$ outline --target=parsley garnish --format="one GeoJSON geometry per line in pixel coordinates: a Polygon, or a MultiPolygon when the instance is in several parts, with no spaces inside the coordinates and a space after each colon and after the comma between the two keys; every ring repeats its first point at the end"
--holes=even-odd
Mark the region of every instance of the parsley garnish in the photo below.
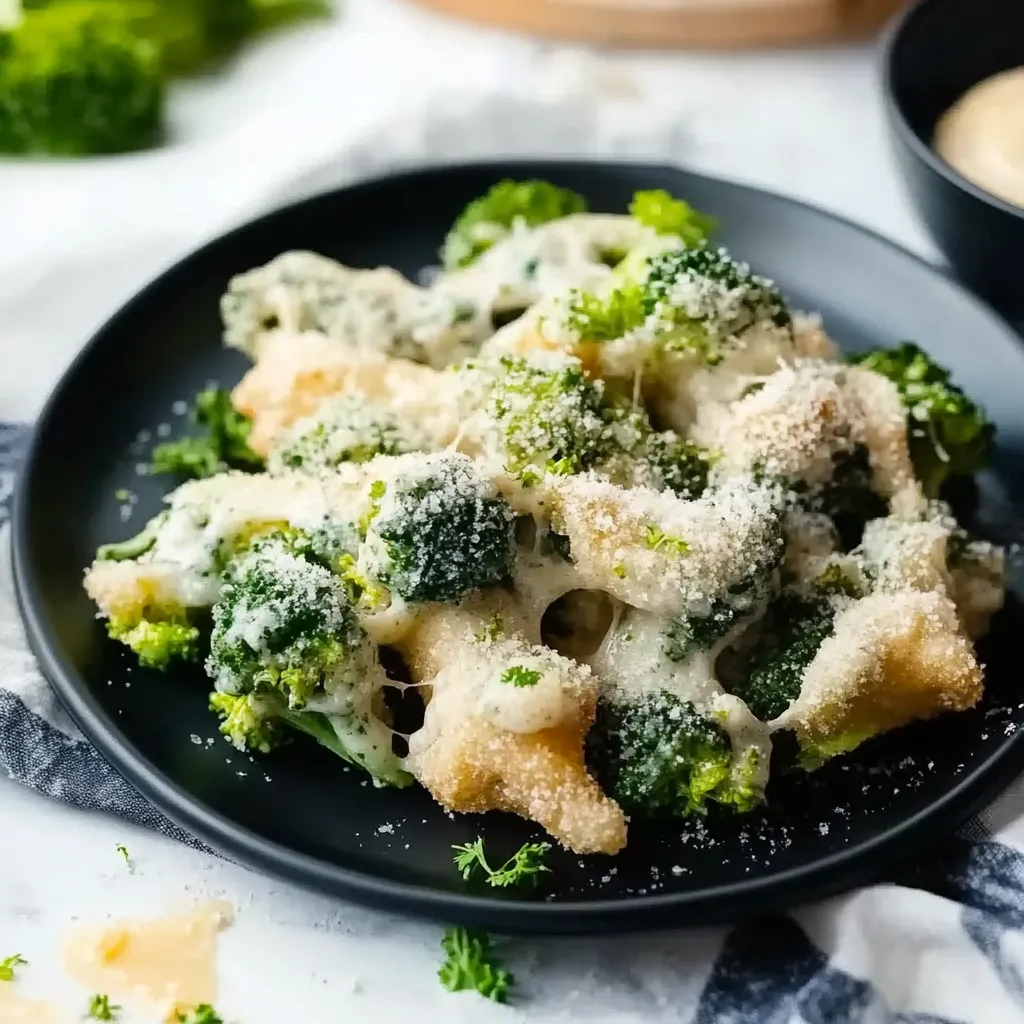
{"type": "Polygon", "coordinates": [[[474,634],[474,640],[479,643],[490,642],[494,642],[501,638],[505,632],[505,627],[503,617],[498,613],[494,613],[482,629],[474,634]]]}
{"type": "Polygon", "coordinates": [[[176,1015],[176,1020],[182,1024],[223,1024],[223,1020],[210,1004],[200,1004],[191,1011],[186,1012],[178,1011],[176,1015]]]}
{"type": "Polygon", "coordinates": [[[124,860],[126,864],[130,864],[130,858],[129,853],[126,847],[122,844],[117,844],[116,847],[117,852],[119,853],[124,860]]]}
{"type": "Polygon", "coordinates": [[[541,672],[532,669],[528,669],[523,666],[511,666],[501,675],[501,682],[520,688],[531,687],[537,684],[541,678],[541,672]]]}
{"type": "Polygon", "coordinates": [[[101,1021],[113,1021],[117,1012],[122,1008],[118,1005],[111,1005],[108,996],[104,994],[95,994],[91,999],[89,1004],[88,1017],[101,1021]]]}
{"type": "Polygon", "coordinates": [[[27,965],[28,962],[19,954],[15,954],[0,961],[0,981],[10,982],[14,980],[15,972],[15,968],[20,965],[27,965]]]}
{"type": "Polygon", "coordinates": [[[468,880],[479,867],[486,873],[488,884],[495,887],[503,887],[519,884],[529,879],[536,881],[538,874],[551,871],[542,861],[551,848],[550,844],[544,842],[524,845],[498,869],[492,869],[487,862],[484,851],[483,839],[479,836],[474,843],[451,847],[456,852],[454,863],[461,872],[464,879],[468,880]]]}
{"type": "Polygon", "coordinates": [[[656,551],[663,547],[670,549],[681,555],[686,553],[689,549],[689,545],[683,539],[665,534],[657,525],[648,525],[646,533],[645,544],[650,549],[656,551]]]}
{"type": "Polygon", "coordinates": [[[386,492],[386,484],[382,481],[378,480],[371,483],[369,490],[370,504],[368,509],[359,519],[358,524],[360,535],[365,538],[370,525],[380,512],[381,502],[386,492]]]}
{"type": "Polygon", "coordinates": [[[471,932],[459,925],[447,929],[442,940],[442,947],[446,954],[446,959],[437,973],[443,986],[450,992],[473,990],[498,1003],[504,1003],[513,980],[512,974],[496,965],[492,958],[490,937],[484,933],[471,932]]]}
{"type": "Polygon", "coordinates": [[[617,578],[624,579],[627,574],[626,566],[622,563],[617,563],[612,566],[612,571],[617,578]]]}

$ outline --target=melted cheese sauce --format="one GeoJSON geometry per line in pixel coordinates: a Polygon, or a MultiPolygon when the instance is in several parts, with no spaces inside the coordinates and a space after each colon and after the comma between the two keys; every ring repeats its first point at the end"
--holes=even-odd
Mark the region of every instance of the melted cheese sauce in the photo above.
{"type": "Polygon", "coordinates": [[[945,114],[938,124],[934,141],[935,149],[952,167],[969,180],[991,194],[1024,208],[1024,66],[998,74],[973,87],[945,114]]]}
{"type": "Polygon", "coordinates": [[[128,919],[101,925],[86,925],[73,927],[65,937],[62,950],[64,967],[68,975],[88,991],[106,993],[111,999],[150,1014],[159,1014],[162,1020],[173,1021],[177,1011],[215,1002],[217,991],[216,955],[218,932],[233,920],[233,908],[226,901],[210,901],[186,913],[153,919],[128,919]]]}

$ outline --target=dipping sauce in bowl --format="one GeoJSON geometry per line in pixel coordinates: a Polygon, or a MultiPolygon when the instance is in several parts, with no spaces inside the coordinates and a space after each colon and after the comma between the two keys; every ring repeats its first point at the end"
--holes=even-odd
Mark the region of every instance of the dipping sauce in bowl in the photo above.
{"type": "Polygon", "coordinates": [[[1024,66],[991,76],[969,90],[942,116],[935,130],[934,149],[961,175],[993,195],[1024,208],[1024,66]]]}

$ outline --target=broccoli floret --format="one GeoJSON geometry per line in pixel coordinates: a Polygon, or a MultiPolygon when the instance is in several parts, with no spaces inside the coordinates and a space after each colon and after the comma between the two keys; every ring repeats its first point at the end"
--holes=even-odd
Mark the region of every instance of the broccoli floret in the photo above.
{"type": "Polygon", "coordinates": [[[840,453],[834,457],[834,467],[831,479],[825,486],[807,491],[800,484],[793,485],[794,494],[805,490],[805,505],[811,511],[823,513],[833,520],[844,549],[849,550],[859,544],[866,524],[869,520],[885,516],[888,512],[888,504],[874,489],[873,476],[867,448],[858,444],[849,452],[840,453]]]}
{"type": "Polygon", "coordinates": [[[662,235],[676,235],[688,246],[694,246],[706,241],[716,224],[715,219],[700,213],[683,200],[675,198],[667,191],[660,189],[636,192],[628,210],[634,218],[662,235]]]}
{"type": "Polygon", "coordinates": [[[112,619],[107,622],[107,629],[110,637],[126,645],[137,655],[141,666],[165,671],[174,661],[195,661],[199,655],[200,630],[189,624],[184,615],[177,615],[163,620],[151,621],[145,618],[130,622],[112,619]]]}
{"type": "Polygon", "coordinates": [[[981,409],[957,386],[951,382],[949,371],[937,364],[914,343],[906,342],[891,350],[874,350],[856,358],[857,363],[886,377],[896,385],[908,414],[908,435],[910,452],[916,473],[928,497],[937,497],[945,481],[955,476],[971,475],[987,465],[993,447],[995,428],[981,409]]]}
{"type": "Polygon", "coordinates": [[[568,329],[586,340],[597,342],[612,341],[622,338],[645,324],[648,315],[645,304],[643,286],[630,280],[606,294],[597,295],[575,289],[570,295],[566,323],[568,329]]]}
{"type": "Polygon", "coordinates": [[[346,462],[364,463],[379,455],[398,455],[422,450],[427,447],[427,439],[410,424],[404,424],[392,410],[382,404],[361,396],[347,395],[330,401],[320,408],[315,415],[297,423],[273,454],[270,464],[271,470],[300,469],[310,472],[329,470],[346,462]]]}
{"type": "Polygon", "coordinates": [[[341,757],[366,769],[379,784],[406,785],[410,780],[392,750],[390,729],[372,713],[374,660],[368,639],[361,629],[343,583],[328,570],[297,553],[287,538],[272,536],[258,541],[227,571],[221,599],[214,608],[211,647],[206,667],[220,694],[250,698],[243,704],[218,697],[210,701],[224,719],[222,730],[234,744],[263,750],[275,742],[278,726],[304,732],[341,757]]]}
{"type": "Polygon", "coordinates": [[[788,327],[792,320],[780,292],[767,280],[752,273],[747,266],[732,259],[724,249],[714,249],[703,244],[690,248],[677,248],[654,255],[648,261],[644,277],[638,281],[626,281],[603,296],[574,291],[570,297],[566,327],[588,341],[611,341],[643,328],[667,351],[689,352],[700,356],[711,366],[723,357],[725,346],[757,323],[768,323],[778,327],[788,327]]]}
{"type": "Polygon", "coordinates": [[[279,718],[277,704],[270,698],[261,698],[254,693],[238,694],[215,692],[210,695],[210,708],[221,717],[220,731],[236,749],[267,753],[285,741],[286,735],[279,718]]]}
{"type": "Polygon", "coordinates": [[[640,457],[649,468],[654,478],[651,482],[656,489],[667,489],[685,499],[692,500],[699,498],[707,488],[710,470],[714,460],[712,453],[691,441],[682,439],[672,431],[649,434],[640,457]]]}
{"type": "Polygon", "coordinates": [[[257,470],[263,466],[263,459],[250,448],[248,442],[252,426],[251,421],[232,406],[230,394],[226,391],[211,387],[196,395],[192,413],[193,422],[205,429],[205,434],[159,445],[153,450],[150,471],[155,474],[174,473],[192,477],[205,478],[230,468],[257,470]]]}
{"type": "Polygon", "coordinates": [[[500,371],[488,385],[487,416],[496,427],[505,456],[505,471],[518,475],[527,483],[545,473],[568,475],[586,470],[623,447],[623,440],[636,442],[646,423],[631,431],[626,410],[619,408],[605,398],[603,381],[589,379],[576,359],[550,367],[532,364],[521,358],[502,357],[500,371]]]}
{"type": "Polygon", "coordinates": [[[792,320],[781,294],[771,282],[752,273],[747,265],[736,261],[723,249],[700,246],[667,251],[651,258],[643,292],[644,309],[668,350],[691,351],[703,356],[710,365],[719,361],[723,353],[723,346],[757,323],[770,323],[778,327],[787,327],[792,320]]]}
{"type": "Polygon", "coordinates": [[[407,601],[458,602],[468,591],[498,585],[510,575],[514,554],[514,513],[489,481],[478,476],[470,459],[460,455],[448,455],[427,460],[420,471],[388,484],[379,509],[369,525],[366,546],[369,569],[378,579],[407,601]]]}
{"type": "Polygon", "coordinates": [[[533,227],[573,214],[585,212],[587,208],[586,199],[572,191],[540,180],[521,181],[504,180],[491,188],[486,195],[471,202],[460,215],[448,233],[441,254],[442,263],[448,271],[467,266],[507,235],[517,222],[533,227]]]}
{"type": "Polygon", "coordinates": [[[0,152],[15,154],[39,153],[68,156],[125,152],[153,144],[162,134],[164,90],[158,55],[152,44],[134,34],[112,4],[70,0],[43,10],[29,11],[15,31],[0,34],[0,152]]]}
{"type": "Polygon", "coordinates": [[[814,658],[821,645],[833,632],[834,609],[826,600],[809,600],[790,594],[783,594],[769,609],[761,636],[752,656],[746,676],[733,687],[734,692],[745,701],[756,717],[769,722],[783,713],[800,693],[804,671],[814,658]]]}
{"type": "Polygon", "coordinates": [[[361,630],[338,581],[329,571],[302,558],[288,538],[276,535],[256,541],[250,552],[229,569],[219,602],[214,606],[214,626],[207,668],[221,692],[243,693],[262,683],[285,694],[290,708],[303,708],[316,690],[344,675],[361,640],[361,630]]]}
{"type": "Polygon", "coordinates": [[[718,723],[700,713],[694,705],[665,690],[620,704],[605,700],[599,704],[596,722],[588,738],[588,760],[606,792],[629,814],[647,817],[680,817],[704,811],[709,800],[745,813],[761,801],[761,791],[755,783],[757,768],[754,750],[743,763],[737,765],[728,734],[718,723]]]}

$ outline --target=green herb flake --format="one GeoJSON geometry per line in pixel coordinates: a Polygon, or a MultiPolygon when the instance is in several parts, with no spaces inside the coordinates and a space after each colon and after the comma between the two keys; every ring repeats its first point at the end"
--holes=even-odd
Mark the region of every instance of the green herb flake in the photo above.
{"type": "Polygon", "coordinates": [[[15,969],[19,966],[27,965],[28,962],[19,954],[15,954],[0,961],[0,981],[9,982],[14,980],[15,974],[15,969]]]}
{"type": "Polygon", "coordinates": [[[536,670],[528,669],[523,666],[512,666],[502,673],[501,681],[517,688],[525,688],[534,686],[540,681],[542,673],[536,670]]]}
{"type": "Polygon", "coordinates": [[[496,887],[506,887],[520,884],[528,880],[536,882],[540,874],[551,871],[543,862],[551,847],[548,843],[526,843],[516,853],[497,869],[492,869],[486,860],[482,838],[478,837],[474,843],[451,847],[455,852],[454,863],[461,873],[464,880],[469,880],[479,869],[484,872],[489,885],[496,887]]]}
{"type": "Polygon", "coordinates": [[[99,1021],[113,1021],[121,1008],[119,1005],[111,1004],[107,995],[103,994],[96,994],[91,997],[87,1014],[88,1017],[99,1021]]]}
{"type": "Polygon", "coordinates": [[[442,985],[450,992],[473,990],[500,1004],[506,1001],[513,979],[511,974],[497,965],[492,955],[490,938],[486,933],[470,931],[460,926],[447,928],[441,943],[447,957],[437,973],[442,985]]]}
{"type": "Polygon", "coordinates": [[[647,548],[656,551],[662,548],[673,551],[677,554],[682,555],[689,551],[689,545],[685,540],[664,533],[657,525],[652,524],[647,526],[645,541],[647,548]]]}

